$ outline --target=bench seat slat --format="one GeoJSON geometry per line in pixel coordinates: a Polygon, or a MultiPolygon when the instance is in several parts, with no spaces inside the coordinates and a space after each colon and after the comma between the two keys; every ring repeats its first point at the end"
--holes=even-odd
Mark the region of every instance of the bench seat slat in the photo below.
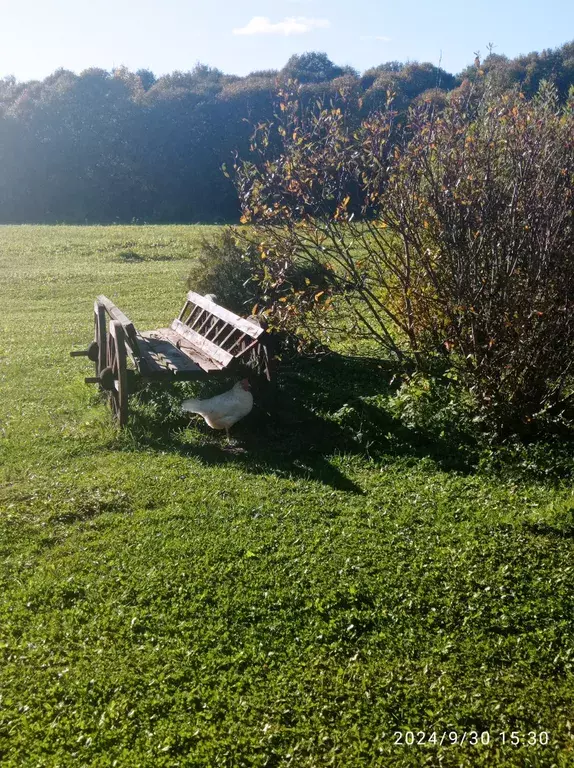
{"type": "Polygon", "coordinates": [[[142,360],[152,374],[164,374],[168,373],[176,375],[181,372],[200,372],[201,368],[197,363],[191,360],[169,340],[165,338],[161,330],[141,333],[140,349],[143,351],[142,360]]]}
{"type": "Polygon", "coordinates": [[[213,323],[217,322],[217,318],[213,318],[215,317],[209,313],[206,313],[205,317],[201,319],[201,320],[197,325],[193,324],[188,327],[190,327],[202,336],[207,337],[207,333],[212,327],[213,323]]]}
{"type": "Polygon", "coordinates": [[[223,366],[218,362],[211,359],[205,355],[193,345],[187,339],[183,339],[179,333],[169,328],[167,329],[161,329],[162,335],[168,340],[184,354],[194,362],[198,364],[203,371],[208,372],[215,372],[223,370],[223,366]]]}
{"type": "Polygon", "coordinates": [[[170,373],[176,376],[215,372],[221,370],[222,366],[204,356],[197,350],[177,343],[181,341],[181,336],[170,329],[165,328],[139,333],[140,349],[142,353],[142,360],[152,374],[163,374],[170,373]]]}
{"type": "Polygon", "coordinates": [[[230,328],[229,324],[224,321],[223,321],[221,326],[217,331],[213,338],[210,340],[214,343],[216,343],[220,336],[225,332],[229,332],[230,328]]]}
{"type": "Polygon", "coordinates": [[[234,356],[208,340],[190,328],[179,320],[174,320],[171,325],[171,329],[190,342],[193,347],[201,354],[220,364],[224,368],[228,366],[233,360],[234,356]]]}
{"type": "Polygon", "coordinates": [[[206,310],[215,317],[217,317],[245,333],[253,338],[258,338],[265,330],[256,323],[246,318],[242,318],[209,300],[197,293],[191,291],[186,295],[189,301],[206,310]]]}

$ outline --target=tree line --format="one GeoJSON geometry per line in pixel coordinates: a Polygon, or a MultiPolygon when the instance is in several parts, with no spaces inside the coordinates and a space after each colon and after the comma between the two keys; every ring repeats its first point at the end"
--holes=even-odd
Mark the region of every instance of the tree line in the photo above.
{"type": "Polygon", "coordinates": [[[240,206],[236,189],[221,167],[232,164],[234,153],[248,156],[254,127],[274,119],[280,90],[292,79],[298,82],[303,103],[326,102],[356,112],[348,117],[359,123],[367,115],[385,107],[392,95],[394,109],[404,112],[411,105],[431,101],[441,106],[487,76],[492,85],[502,91],[518,86],[527,97],[534,95],[543,79],[553,82],[560,98],[565,101],[574,83],[574,41],[557,48],[511,59],[491,52],[455,76],[430,63],[388,61],[361,74],[350,67],[337,66],[325,53],[313,52],[292,56],[281,70],[258,70],[242,78],[199,63],[189,72],[175,72],[158,78],[149,70],[130,71],[123,67],[110,72],[95,67],[76,74],[63,68],[41,81],[19,82],[12,76],[0,80],[0,223],[227,222],[239,219],[240,206]]]}

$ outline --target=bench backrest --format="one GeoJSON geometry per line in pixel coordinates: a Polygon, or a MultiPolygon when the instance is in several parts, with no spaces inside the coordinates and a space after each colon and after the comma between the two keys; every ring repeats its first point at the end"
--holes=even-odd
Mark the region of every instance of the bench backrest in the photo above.
{"type": "Polygon", "coordinates": [[[257,356],[266,354],[262,340],[266,330],[253,320],[243,318],[220,306],[206,297],[190,291],[179,317],[172,323],[171,328],[179,333],[211,358],[226,367],[235,360],[252,363],[257,356]]]}

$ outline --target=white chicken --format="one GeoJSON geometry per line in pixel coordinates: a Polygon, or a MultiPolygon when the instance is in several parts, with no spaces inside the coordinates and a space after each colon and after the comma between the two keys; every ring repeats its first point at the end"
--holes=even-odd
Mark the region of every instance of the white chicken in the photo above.
{"type": "Polygon", "coordinates": [[[229,442],[229,429],[238,421],[250,413],[253,406],[253,397],[250,391],[249,380],[245,378],[234,385],[229,391],[208,399],[187,399],[182,404],[182,410],[187,412],[200,414],[211,428],[218,430],[225,429],[229,442]]]}

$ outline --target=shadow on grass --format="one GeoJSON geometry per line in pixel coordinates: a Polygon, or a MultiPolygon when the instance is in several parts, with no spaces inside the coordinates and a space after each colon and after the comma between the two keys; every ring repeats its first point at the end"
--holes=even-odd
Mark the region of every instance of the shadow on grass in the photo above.
{"type": "MultiPolygon", "coordinates": [[[[408,428],[380,405],[377,398],[384,398],[395,391],[401,381],[394,382],[396,371],[390,363],[378,360],[353,358],[332,354],[321,358],[296,360],[281,365],[277,388],[271,392],[253,382],[255,406],[251,414],[232,428],[235,446],[226,446],[224,434],[211,431],[199,416],[188,417],[179,412],[179,405],[186,396],[176,384],[144,385],[133,400],[129,437],[138,445],[195,457],[209,465],[232,463],[251,473],[267,472],[316,480],[334,489],[355,493],[364,492],[327,458],[337,454],[361,456],[372,459],[390,455],[418,458],[431,457],[441,469],[464,471],[471,469],[472,445],[463,451],[444,438],[408,428]]],[[[221,381],[203,387],[199,396],[208,397],[227,388],[221,381]]]]}
{"type": "Polygon", "coordinates": [[[143,255],[133,250],[123,250],[113,255],[113,260],[116,261],[127,264],[133,264],[152,261],[156,262],[171,261],[175,257],[168,255],[153,254],[151,255],[143,255]]]}
{"type": "Polygon", "coordinates": [[[559,539],[574,539],[574,525],[566,526],[558,526],[541,522],[537,523],[524,523],[523,528],[527,531],[532,534],[559,539]]]}

